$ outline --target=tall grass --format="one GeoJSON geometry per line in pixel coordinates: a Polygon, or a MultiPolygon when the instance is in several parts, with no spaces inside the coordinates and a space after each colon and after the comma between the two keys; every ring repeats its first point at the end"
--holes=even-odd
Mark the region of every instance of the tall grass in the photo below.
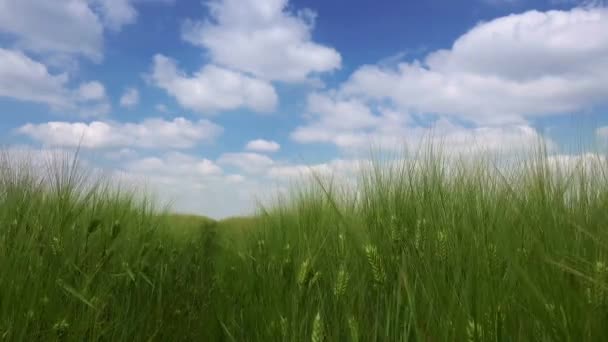
{"type": "Polygon", "coordinates": [[[490,158],[451,160],[431,151],[402,162],[378,161],[362,169],[355,186],[317,175],[268,208],[261,208],[257,217],[224,222],[200,222],[192,234],[192,220],[165,215],[133,193],[118,191],[108,183],[81,179],[73,163],[42,176],[4,159],[0,170],[0,338],[11,340],[104,340],[331,341],[600,341],[608,339],[608,190],[607,165],[604,158],[586,159],[575,165],[559,163],[541,151],[516,163],[501,164],[490,158]],[[174,232],[189,225],[188,236],[174,232]]]}

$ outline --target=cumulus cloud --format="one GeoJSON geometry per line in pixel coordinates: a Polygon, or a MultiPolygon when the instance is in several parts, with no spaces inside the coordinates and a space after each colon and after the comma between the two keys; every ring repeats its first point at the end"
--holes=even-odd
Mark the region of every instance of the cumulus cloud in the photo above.
{"type": "Polygon", "coordinates": [[[528,117],[573,112],[606,102],[608,98],[608,61],[605,57],[608,53],[608,14],[607,8],[575,8],[569,11],[527,12],[495,19],[478,25],[456,40],[451,49],[435,51],[427,56],[425,60],[399,64],[397,68],[387,68],[371,65],[360,67],[340,89],[345,94],[362,97],[369,100],[388,100],[405,110],[423,113],[436,113],[453,115],[482,124],[521,123],[528,117]]]}
{"type": "Polygon", "coordinates": [[[120,99],[120,105],[123,107],[131,108],[135,106],[139,103],[139,91],[135,88],[128,88],[124,93],[120,99]]]}
{"type": "Polygon", "coordinates": [[[18,49],[45,55],[46,59],[55,63],[66,64],[74,63],[71,56],[83,56],[98,63],[103,59],[104,30],[119,31],[124,25],[135,23],[138,14],[134,4],[138,2],[173,3],[175,0],[70,0],[52,1],[30,0],[0,0],[0,33],[5,33],[13,42],[18,49]]]}
{"type": "Polygon", "coordinates": [[[94,60],[101,60],[101,51],[103,43],[103,26],[95,12],[90,7],[87,1],[81,0],[49,1],[27,0],[0,0],[0,31],[8,33],[16,39],[17,46],[36,52],[51,52],[83,55],[94,60]]]}
{"type": "Polygon", "coordinates": [[[93,82],[89,82],[81,84],[77,91],[78,98],[82,101],[91,101],[102,100],[106,98],[105,88],[100,82],[96,81],[91,81],[93,82]]]}
{"type": "Polygon", "coordinates": [[[608,139],[608,126],[603,126],[596,129],[596,135],[600,138],[604,139],[608,139]]]}
{"type": "Polygon", "coordinates": [[[274,110],[277,105],[278,97],[273,87],[270,83],[247,76],[243,74],[213,65],[206,65],[192,76],[187,75],[178,69],[175,61],[162,55],[155,55],[151,77],[154,83],[176,99],[183,107],[203,113],[208,113],[223,110],[230,110],[240,108],[246,108],[259,112],[268,112],[274,110]]]}
{"type": "Polygon", "coordinates": [[[139,155],[137,151],[131,148],[125,147],[124,147],[117,150],[112,150],[105,153],[104,155],[107,159],[112,160],[124,160],[133,159],[137,157],[139,155]]]}
{"type": "Polygon", "coordinates": [[[309,165],[274,162],[267,157],[253,154],[247,155],[240,153],[222,155],[216,162],[206,158],[182,153],[170,152],[162,155],[131,160],[125,163],[123,169],[131,178],[139,180],[145,179],[152,189],[162,195],[162,200],[171,200],[176,211],[204,214],[217,218],[222,218],[232,215],[241,215],[253,213],[259,203],[272,206],[277,193],[286,191],[289,182],[309,177],[313,171],[318,176],[332,176],[352,183],[359,169],[370,165],[370,161],[362,159],[336,159],[323,163],[309,165]],[[238,166],[244,173],[227,173],[224,166],[238,166]]]}
{"type": "Polygon", "coordinates": [[[160,196],[160,200],[172,204],[172,209],[177,212],[193,213],[206,215],[218,219],[234,215],[251,214],[256,208],[256,200],[261,198],[273,192],[273,187],[242,175],[224,172],[218,164],[211,160],[203,157],[172,152],[156,156],[136,159],[126,162],[122,168],[124,176],[141,183],[143,179],[147,188],[160,196]]]}
{"type": "Polygon", "coordinates": [[[233,175],[229,175],[225,178],[228,183],[231,183],[236,184],[241,183],[245,181],[245,177],[239,174],[231,174],[233,175]]]}
{"type": "Polygon", "coordinates": [[[311,33],[314,27],[315,13],[310,10],[304,10],[294,13],[287,9],[288,0],[212,0],[207,4],[211,14],[210,20],[200,21],[188,21],[184,24],[182,36],[185,40],[208,50],[212,60],[216,64],[253,74],[259,78],[292,82],[300,82],[306,80],[310,75],[338,69],[341,64],[341,56],[335,49],[316,43],[312,40],[311,33]]]}
{"type": "Polygon", "coordinates": [[[133,0],[90,0],[94,6],[97,6],[101,15],[102,21],[106,27],[107,27],[111,30],[116,31],[120,30],[124,25],[132,23],[136,21],[138,13],[137,12],[133,5],[133,0]]]}
{"type": "Polygon", "coordinates": [[[606,155],[589,152],[586,153],[576,154],[555,154],[548,157],[546,161],[548,166],[554,171],[558,171],[564,174],[569,174],[583,171],[598,178],[601,177],[605,177],[605,175],[602,171],[606,168],[607,162],[606,155]]]}
{"type": "Polygon", "coordinates": [[[40,124],[27,124],[17,129],[18,133],[25,135],[46,145],[67,147],[102,148],[124,147],[137,148],[190,148],[199,143],[212,141],[222,133],[222,128],[207,120],[201,120],[193,122],[183,118],[177,118],[171,121],[155,118],[151,118],[138,123],[123,123],[94,121],[90,123],[78,122],[74,123],[64,122],[51,122],[40,124]]]}
{"type": "Polygon", "coordinates": [[[328,143],[336,145],[346,151],[364,151],[372,147],[379,147],[385,149],[418,149],[421,144],[428,143],[441,147],[447,152],[453,153],[494,152],[510,152],[521,151],[542,142],[552,145],[551,141],[540,136],[535,129],[526,124],[514,124],[474,127],[457,124],[443,116],[425,127],[417,124],[408,113],[380,107],[372,107],[356,99],[350,98],[343,99],[326,94],[312,94],[308,99],[307,118],[308,122],[296,128],[290,135],[293,140],[300,143],[328,143]]]}
{"type": "Polygon", "coordinates": [[[44,103],[53,106],[66,106],[68,103],[69,92],[66,87],[68,80],[67,74],[51,74],[46,66],[29,58],[19,51],[9,50],[0,48],[0,96],[9,97],[24,101],[30,101],[44,103]]]}
{"type": "Polygon", "coordinates": [[[330,95],[314,93],[307,98],[307,116],[309,123],[298,127],[291,135],[292,139],[301,143],[326,142],[330,142],[342,147],[352,147],[361,143],[366,139],[365,135],[380,124],[381,119],[374,115],[368,106],[362,102],[356,99],[335,100],[330,95]]]}
{"type": "Polygon", "coordinates": [[[285,181],[305,179],[311,175],[322,176],[332,176],[340,179],[353,178],[361,170],[371,166],[371,161],[364,159],[343,159],[337,158],[324,163],[312,164],[286,164],[274,166],[268,169],[267,176],[271,179],[279,181],[285,181]]]}
{"type": "Polygon", "coordinates": [[[204,158],[199,158],[179,152],[172,152],[160,157],[148,157],[134,160],[127,163],[126,170],[143,174],[167,176],[168,175],[184,177],[210,176],[222,174],[222,169],[211,160],[204,158]]]}
{"type": "Polygon", "coordinates": [[[417,148],[420,142],[439,144],[447,152],[512,152],[525,150],[544,142],[550,148],[555,148],[555,143],[539,134],[528,122],[538,116],[571,113],[608,103],[608,28],[608,8],[586,7],[567,11],[529,12],[499,18],[479,24],[456,40],[450,49],[436,51],[428,54],[424,60],[400,63],[395,67],[383,65],[368,65],[360,67],[338,89],[309,95],[304,124],[299,125],[291,134],[292,140],[302,143],[329,143],[346,150],[366,148],[372,146],[417,148]]]}
{"type": "Polygon", "coordinates": [[[69,76],[65,73],[52,74],[45,65],[34,60],[19,51],[4,49],[0,48],[0,96],[13,98],[22,101],[28,101],[46,104],[56,111],[77,113],[83,116],[97,116],[106,114],[110,109],[105,92],[105,88],[100,82],[94,81],[82,83],[77,89],[69,89],[69,76]]]}
{"type": "Polygon", "coordinates": [[[167,113],[169,112],[169,110],[167,106],[163,104],[157,104],[155,107],[155,108],[158,112],[167,113]]]}
{"type": "Polygon", "coordinates": [[[280,144],[274,141],[272,141],[261,139],[257,139],[248,142],[245,147],[245,149],[249,151],[264,152],[277,152],[280,148],[280,144]]]}
{"type": "Polygon", "coordinates": [[[247,173],[262,173],[266,171],[269,167],[275,163],[271,158],[265,155],[254,153],[226,153],[221,155],[217,162],[220,164],[234,166],[247,173]]]}

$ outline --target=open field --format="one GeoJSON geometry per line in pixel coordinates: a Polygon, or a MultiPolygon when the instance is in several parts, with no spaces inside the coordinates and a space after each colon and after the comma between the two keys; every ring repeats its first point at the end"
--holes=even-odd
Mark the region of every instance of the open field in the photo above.
{"type": "Polygon", "coordinates": [[[376,162],[372,168],[363,168],[354,188],[319,176],[301,184],[273,207],[260,209],[256,217],[214,221],[209,219],[167,214],[138,194],[117,190],[108,182],[86,179],[75,164],[59,161],[42,173],[3,157],[0,166],[0,341],[483,341],[608,341],[608,164],[600,157],[566,167],[540,152],[513,167],[497,167],[490,159],[459,162],[428,153],[406,163],[376,162]]]}

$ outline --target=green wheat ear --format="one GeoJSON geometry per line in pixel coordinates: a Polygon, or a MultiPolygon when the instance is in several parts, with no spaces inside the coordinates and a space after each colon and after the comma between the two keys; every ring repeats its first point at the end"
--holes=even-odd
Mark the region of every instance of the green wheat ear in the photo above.
{"type": "Polygon", "coordinates": [[[311,341],[314,342],[319,342],[324,341],[324,337],[323,324],[320,313],[318,311],[313,322],[312,332],[311,337],[311,341]]]}
{"type": "Polygon", "coordinates": [[[490,265],[490,270],[494,275],[494,276],[498,275],[498,273],[500,269],[500,261],[498,256],[497,247],[494,243],[490,243],[488,247],[489,261],[490,265]]]}
{"type": "Polygon", "coordinates": [[[345,255],[346,250],[345,245],[345,241],[344,234],[340,233],[338,237],[339,239],[339,243],[338,252],[341,257],[344,257],[345,255]]]}
{"type": "Polygon", "coordinates": [[[483,333],[481,325],[473,320],[469,320],[466,328],[467,336],[467,341],[472,342],[481,340],[483,333]]]}
{"type": "Polygon", "coordinates": [[[61,321],[57,322],[53,325],[53,329],[57,335],[60,339],[64,337],[65,337],[70,326],[66,319],[62,319],[61,321]]]}
{"type": "Polygon", "coordinates": [[[348,272],[346,270],[344,265],[342,265],[339,270],[337,276],[335,285],[334,289],[334,293],[337,298],[341,297],[345,294],[347,286],[348,286],[349,276],[348,272]]]}
{"type": "Polygon", "coordinates": [[[420,220],[418,220],[415,228],[414,235],[414,247],[419,251],[421,250],[422,230],[421,226],[422,224],[420,220]]]}
{"type": "Polygon", "coordinates": [[[348,323],[351,339],[352,342],[358,342],[359,340],[359,334],[358,325],[356,319],[352,316],[348,318],[348,323]]]}
{"type": "Polygon", "coordinates": [[[120,233],[122,228],[120,223],[117,219],[113,224],[111,228],[111,236],[112,240],[116,239],[117,237],[120,233]]]}
{"type": "Polygon", "coordinates": [[[437,234],[437,255],[439,259],[441,262],[445,262],[447,259],[448,239],[448,235],[446,231],[444,230],[440,230],[437,234]]]}
{"type": "Polygon", "coordinates": [[[605,302],[606,298],[606,292],[604,288],[600,284],[604,284],[606,277],[608,274],[608,266],[604,262],[600,261],[596,261],[593,268],[594,274],[594,278],[597,283],[586,289],[586,295],[588,303],[597,306],[601,306],[605,302]]]}
{"type": "Polygon", "coordinates": [[[282,336],[285,340],[287,337],[288,327],[288,323],[287,318],[286,318],[281,315],[280,318],[280,327],[282,336]]]}
{"type": "Polygon", "coordinates": [[[101,224],[101,220],[96,218],[92,220],[91,221],[87,229],[87,234],[89,234],[89,235],[93,233],[99,228],[101,224]]]}
{"type": "Polygon", "coordinates": [[[398,226],[396,217],[393,215],[391,216],[390,225],[390,231],[391,239],[396,246],[400,245],[402,241],[402,237],[401,230],[398,226]]]}
{"type": "Polygon", "coordinates": [[[385,284],[384,283],[386,280],[386,274],[382,264],[382,261],[376,247],[368,243],[365,247],[365,253],[367,257],[369,263],[372,270],[373,278],[377,285],[385,284]]]}
{"type": "Polygon", "coordinates": [[[298,287],[303,288],[306,286],[312,272],[311,273],[310,262],[308,258],[301,264],[296,280],[298,287]]]}

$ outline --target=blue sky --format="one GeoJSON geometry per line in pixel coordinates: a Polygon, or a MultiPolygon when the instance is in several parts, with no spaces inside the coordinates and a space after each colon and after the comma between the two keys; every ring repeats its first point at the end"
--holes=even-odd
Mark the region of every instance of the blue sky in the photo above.
{"type": "Polygon", "coordinates": [[[387,150],[416,147],[429,134],[452,154],[480,152],[517,153],[543,138],[556,156],[574,153],[570,147],[580,140],[602,146],[608,137],[608,17],[607,5],[600,1],[548,0],[387,1],[251,0],[0,0],[0,142],[12,150],[41,155],[81,147],[83,163],[127,181],[146,184],[163,201],[172,201],[175,210],[221,217],[250,212],[257,199],[287,187],[290,181],[312,170],[348,177],[365,159],[371,145],[387,150]]]}

